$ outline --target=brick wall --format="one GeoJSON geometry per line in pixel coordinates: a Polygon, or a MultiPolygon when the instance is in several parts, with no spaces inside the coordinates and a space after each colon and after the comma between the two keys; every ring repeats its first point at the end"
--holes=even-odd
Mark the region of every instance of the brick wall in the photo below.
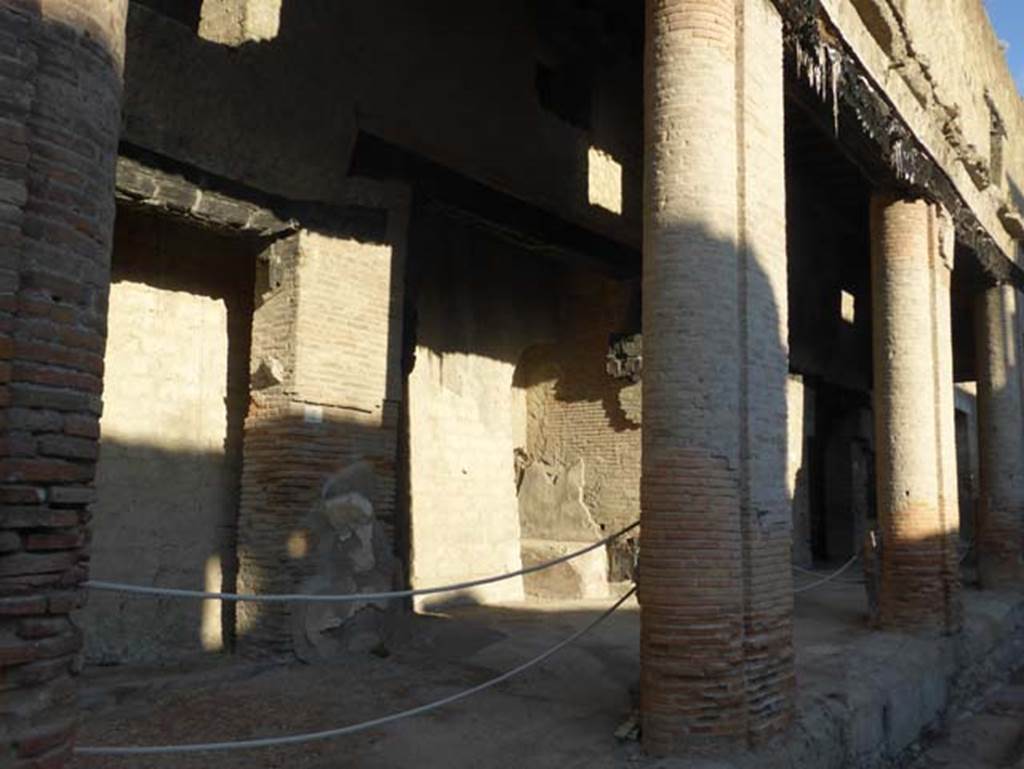
{"type": "MultiPolygon", "coordinates": [[[[402,285],[401,246],[362,242],[305,229],[295,236],[277,241],[263,256],[253,320],[251,398],[245,429],[239,535],[239,590],[245,592],[287,592],[325,590],[342,593],[361,588],[386,589],[396,577],[389,562],[376,562],[372,572],[329,577],[320,572],[319,548],[330,543],[321,530],[333,499],[351,492],[367,496],[377,523],[373,533],[375,549],[390,554],[394,507],[398,401],[387,396],[395,390],[398,346],[393,336],[401,333],[402,285]],[[372,481],[347,487],[349,472],[362,460],[372,468],[372,481]]],[[[306,607],[246,604],[238,607],[238,648],[250,652],[288,654],[306,643],[306,607]]]]}
{"type": "MultiPolygon", "coordinates": [[[[630,524],[639,517],[641,435],[639,385],[609,376],[605,368],[611,334],[637,332],[639,318],[634,316],[637,297],[633,286],[587,273],[575,273],[565,278],[561,299],[558,341],[526,350],[516,374],[517,384],[528,388],[528,419],[526,448],[529,461],[542,461],[561,474],[582,458],[584,465],[583,499],[593,521],[609,533],[630,524]]],[[[622,578],[631,572],[632,546],[624,539],[611,546],[612,578],[622,578]]]]}
{"type": "Polygon", "coordinates": [[[86,575],[89,510],[96,457],[113,212],[113,174],[118,131],[125,0],[54,1],[45,3],[9,2],[0,6],[0,403],[4,406],[0,436],[0,764],[6,767],[61,766],[67,758],[76,721],[74,674],[80,666],[81,631],[68,620],[68,612],[83,602],[83,594],[74,588],[86,575]]]}

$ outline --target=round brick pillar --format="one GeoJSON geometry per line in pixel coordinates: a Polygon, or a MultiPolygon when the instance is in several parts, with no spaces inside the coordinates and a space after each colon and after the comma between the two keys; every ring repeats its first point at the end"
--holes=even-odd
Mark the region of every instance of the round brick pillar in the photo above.
{"type": "Polygon", "coordinates": [[[644,263],[643,267],[644,405],[641,499],[642,524],[638,584],[641,609],[641,702],[643,746],[658,755],[741,748],[777,732],[789,723],[793,693],[791,629],[790,517],[785,487],[786,382],[786,291],[781,24],[769,3],[728,0],[646,0],[644,263]],[[746,62],[737,59],[739,46],[747,53],[746,62]]]}
{"type": "Polygon", "coordinates": [[[92,499],[101,397],[114,197],[114,174],[119,128],[126,0],[0,0],[0,339],[0,558],[0,765],[7,767],[61,767],[69,760],[77,721],[74,676],[80,665],[81,636],[68,614],[85,600],[78,586],[87,573],[88,506],[92,499]]]}
{"type": "Polygon", "coordinates": [[[1021,296],[1011,284],[1003,284],[989,288],[977,297],[974,310],[976,349],[980,494],[976,538],[979,577],[982,587],[988,589],[1006,587],[1018,584],[1022,575],[1021,560],[1022,522],[1024,518],[1024,413],[1021,389],[1021,296]]]}
{"type": "Polygon", "coordinates": [[[883,626],[951,631],[957,627],[957,563],[954,537],[956,518],[954,414],[949,295],[952,262],[943,257],[937,208],[926,202],[877,193],[871,203],[875,434],[877,475],[877,502],[882,551],[882,579],[879,600],[879,620],[883,626]]]}

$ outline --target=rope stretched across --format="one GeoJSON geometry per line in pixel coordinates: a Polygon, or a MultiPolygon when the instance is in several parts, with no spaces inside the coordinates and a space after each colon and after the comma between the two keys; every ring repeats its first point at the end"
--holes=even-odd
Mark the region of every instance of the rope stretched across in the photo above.
{"type": "Polygon", "coordinates": [[[835,579],[841,575],[846,571],[858,560],[860,554],[854,554],[849,560],[833,573],[825,577],[807,585],[802,586],[793,590],[794,594],[798,594],[815,588],[827,583],[835,579]]]}
{"type": "Polygon", "coordinates": [[[581,637],[606,619],[637,591],[635,586],[594,620],[537,656],[496,677],[470,688],[428,703],[382,717],[338,728],[301,734],[234,741],[148,746],[79,746],[73,750],[80,755],[145,755],[235,750],[278,746],[310,742],[338,737],[381,726],[414,716],[423,714],[469,697],[497,685],[542,662],[581,637]]]}
{"type": "Polygon", "coordinates": [[[962,564],[965,562],[974,546],[975,542],[972,538],[968,543],[966,548],[963,553],[959,557],[959,563],[962,564]]]}
{"type": "Polygon", "coordinates": [[[404,598],[457,591],[501,581],[537,572],[568,561],[604,546],[638,526],[641,522],[637,521],[607,537],[578,550],[543,563],[506,573],[448,585],[391,591],[332,595],[290,594],[244,594],[152,587],[96,580],[85,581],[82,585],[92,590],[107,591],[128,594],[236,602],[269,603],[292,602],[325,603],[361,602],[404,598]]]}

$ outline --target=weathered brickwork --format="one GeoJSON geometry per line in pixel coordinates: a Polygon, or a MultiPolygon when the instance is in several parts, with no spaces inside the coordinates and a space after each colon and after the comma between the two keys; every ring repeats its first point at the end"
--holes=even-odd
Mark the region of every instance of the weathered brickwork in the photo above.
{"type": "Polygon", "coordinates": [[[822,8],[856,56],[868,76],[880,85],[887,99],[952,184],[970,210],[966,213],[984,228],[1009,260],[1018,260],[1013,241],[1022,235],[1020,212],[1024,206],[1020,180],[1024,172],[1024,144],[1019,140],[1024,127],[1024,107],[997,37],[988,21],[982,0],[952,0],[940,3],[900,3],[893,0],[823,0],[822,8]],[[1002,169],[992,150],[997,125],[1002,125],[1002,169]]]}
{"type": "Polygon", "coordinates": [[[1022,407],[1021,374],[1022,351],[1020,314],[1023,309],[1019,291],[1012,285],[1002,284],[987,289],[977,297],[975,307],[977,397],[980,494],[976,538],[979,580],[985,588],[1007,587],[1019,581],[1022,575],[1021,552],[1024,515],[1024,413],[1022,407]]]}
{"type": "MultiPolygon", "coordinates": [[[[558,341],[527,350],[517,372],[517,381],[528,388],[526,460],[543,462],[561,476],[579,460],[583,460],[583,500],[594,523],[610,533],[635,521],[639,515],[641,434],[641,383],[611,377],[605,368],[610,336],[631,331],[631,308],[636,298],[629,285],[595,276],[581,275],[569,279],[562,295],[561,325],[558,341]]],[[[622,578],[630,573],[633,548],[629,539],[611,544],[610,555],[611,578],[622,578]]]]}
{"type": "Polygon", "coordinates": [[[951,633],[959,627],[959,577],[955,541],[957,511],[952,358],[949,294],[952,246],[947,219],[937,207],[920,200],[904,200],[888,194],[875,194],[871,205],[877,500],[882,552],[879,620],[889,627],[928,627],[951,633]]]}
{"type": "Polygon", "coordinates": [[[793,683],[791,637],[790,514],[786,491],[786,298],[782,148],[782,74],[781,23],[773,7],[759,0],[665,0],[647,4],[647,136],[643,305],[645,341],[641,562],[640,573],[643,737],[648,749],[660,753],[757,741],[787,725],[792,710],[793,683]]]}
{"type": "Polygon", "coordinates": [[[113,204],[113,175],[119,123],[125,0],[49,1],[0,4],[0,403],[3,407],[0,428],[0,765],[7,767],[60,766],[67,757],[77,720],[74,677],[80,665],[81,633],[67,617],[85,598],[76,586],[86,576],[89,509],[97,448],[113,204]]]}
{"type": "MultiPolygon", "coordinates": [[[[394,265],[398,248],[303,230],[295,236],[278,241],[265,253],[265,281],[257,280],[257,305],[253,319],[250,408],[246,419],[239,530],[239,590],[243,592],[295,592],[317,578],[316,543],[309,518],[321,509],[329,518],[331,501],[350,493],[365,495],[378,524],[373,530],[374,545],[390,552],[390,531],[395,504],[395,473],[398,402],[389,396],[389,378],[395,376],[392,336],[401,326],[401,268],[394,265]],[[345,489],[346,471],[361,461],[370,464],[372,482],[345,489]]],[[[239,649],[250,652],[290,654],[304,619],[295,617],[290,606],[246,604],[239,608],[237,629],[239,649]]],[[[364,577],[390,582],[394,576],[379,569],[364,577]]],[[[363,586],[358,575],[351,575],[354,589],[363,586]]]]}

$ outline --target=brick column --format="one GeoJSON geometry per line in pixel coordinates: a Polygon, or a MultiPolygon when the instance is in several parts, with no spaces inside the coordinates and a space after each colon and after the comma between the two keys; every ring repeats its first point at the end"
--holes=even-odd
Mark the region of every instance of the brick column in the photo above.
{"type": "MultiPolygon", "coordinates": [[[[389,589],[393,582],[392,546],[398,406],[401,398],[399,366],[402,296],[402,270],[393,247],[305,230],[275,243],[261,259],[253,324],[251,402],[245,425],[239,531],[239,591],[256,593],[309,592],[341,593],[389,589]]],[[[238,645],[244,653],[314,656],[344,651],[343,628],[352,625],[354,635],[373,635],[377,607],[359,621],[360,605],[240,604],[238,612],[238,645]]]]}
{"type": "Polygon", "coordinates": [[[81,634],[67,616],[85,600],[77,585],[86,576],[88,523],[97,448],[111,240],[114,211],[113,176],[118,138],[126,0],[53,0],[45,3],[0,1],[0,403],[4,409],[0,417],[0,767],[60,767],[68,760],[78,717],[74,677],[80,666],[81,634]]]}
{"type": "Polygon", "coordinates": [[[786,426],[787,318],[781,24],[775,8],[764,0],[647,0],[647,21],[644,282],[644,411],[639,592],[641,607],[641,704],[645,748],[659,754],[744,745],[781,730],[790,720],[794,693],[791,638],[790,514],[786,488],[786,426]]]}
{"type": "Polygon", "coordinates": [[[882,576],[878,615],[883,626],[938,629],[950,632],[959,627],[958,574],[954,533],[957,519],[955,440],[949,295],[953,244],[949,220],[939,208],[921,200],[905,200],[886,194],[875,194],[871,203],[874,370],[878,517],[882,535],[882,576]]]}
{"type": "Polygon", "coordinates": [[[1018,583],[1022,575],[1021,558],[1022,522],[1024,518],[1024,415],[1022,411],[1020,295],[1011,284],[1003,284],[989,288],[977,297],[974,310],[976,349],[980,492],[976,539],[980,583],[985,588],[1000,588],[1018,583]]]}

